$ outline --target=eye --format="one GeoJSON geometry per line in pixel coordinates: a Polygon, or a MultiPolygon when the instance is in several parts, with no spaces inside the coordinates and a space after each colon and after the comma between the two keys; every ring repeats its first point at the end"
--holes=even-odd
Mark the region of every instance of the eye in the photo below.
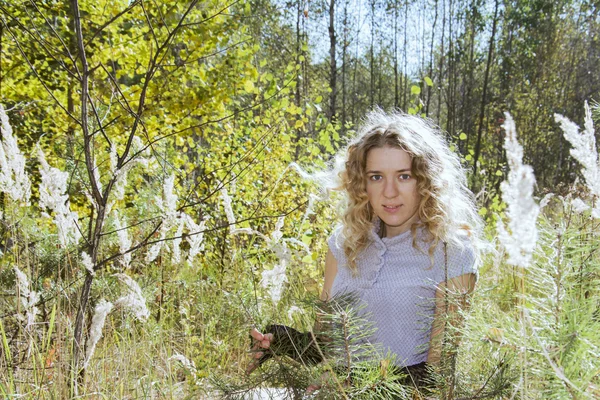
{"type": "Polygon", "coordinates": [[[371,175],[367,178],[371,181],[380,181],[382,178],[382,176],[380,175],[371,175]]]}
{"type": "Polygon", "coordinates": [[[399,180],[403,181],[408,180],[410,180],[412,178],[410,174],[403,174],[399,175],[399,180]]]}

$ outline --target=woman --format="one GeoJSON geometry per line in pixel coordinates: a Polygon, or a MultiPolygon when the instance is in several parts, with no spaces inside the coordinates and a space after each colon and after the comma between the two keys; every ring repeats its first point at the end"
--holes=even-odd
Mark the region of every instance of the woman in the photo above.
{"type": "MultiPolygon", "coordinates": [[[[343,213],[342,224],[328,240],[329,248],[326,259],[324,284],[321,299],[326,300],[349,291],[356,294],[377,329],[371,340],[396,355],[397,365],[408,372],[419,370],[426,364],[435,365],[440,363],[442,348],[441,344],[449,316],[456,320],[456,303],[448,301],[448,292],[458,293],[466,306],[466,296],[473,291],[476,282],[481,223],[466,184],[465,172],[440,131],[423,119],[398,112],[387,114],[377,109],[368,115],[356,138],[347,147],[343,161],[336,170],[339,181],[338,188],[347,194],[347,205],[343,213]]],[[[252,330],[251,335],[255,339],[256,359],[248,368],[249,373],[263,361],[272,344],[273,334],[252,330]]]]}

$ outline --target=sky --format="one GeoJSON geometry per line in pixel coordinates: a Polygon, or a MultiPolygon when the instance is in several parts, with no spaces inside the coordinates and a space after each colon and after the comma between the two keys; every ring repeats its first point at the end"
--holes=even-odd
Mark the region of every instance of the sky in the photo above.
{"type": "MultiPolygon", "coordinates": [[[[434,22],[434,1],[418,1],[408,5],[408,9],[406,29],[407,49],[406,59],[408,74],[415,78],[421,65],[428,62],[430,57],[430,45],[434,22]]],[[[305,16],[303,20],[304,28],[307,33],[313,63],[320,63],[329,59],[329,2],[324,0],[316,1],[304,1],[305,16]]],[[[345,0],[348,5],[348,18],[351,29],[349,51],[356,57],[366,53],[370,50],[371,30],[370,1],[358,0],[345,0]]],[[[386,11],[383,4],[378,4],[376,12],[376,29],[383,33],[384,40],[378,39],[375,43],[376,49],[386,46],[393,52],[393,41],[392,11],[386,11]]],[[[336,31],[338,46],[338,65],[340,64],[343,21],[343,10],[344,0],[336,0],[336,31]]],[[[404,16],[405,8],[401,5],[398,21],[399,63],[403,65],[404,16]]],[[[442,7],[449,7],[449,0],[438,0],[440,10],[435,30],[435,42],[439,45],[442,23],[442,7]]],[[[287,9],[283,1],[281,7],[285,9],[286,17],[295,28],[296,8],[287,9]]],[[[493,1],[484,1],[483,12],[489,15],[493,13],[493,1]]],[[[479,36],[478,45],[486,48],[489,31],[479,36]]],[[[455,1],[455,7],[465,7],[469,4],[464,1],[455,1]]],[[[446,23],[446,39],[448,35],[448,27],[446,23]]],[[[486,27],[488,31],[492,27],[486,27]]]]}

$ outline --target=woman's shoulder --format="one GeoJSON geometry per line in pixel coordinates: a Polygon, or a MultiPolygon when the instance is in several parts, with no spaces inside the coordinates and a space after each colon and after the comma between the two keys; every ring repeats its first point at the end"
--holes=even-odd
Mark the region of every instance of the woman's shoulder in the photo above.
{"type": "Polygon", "coordinates": [[[455,237],[448,241],[446,245],[447,259],[448,279],[465,274],[470,273],[477,274],[479,265],[479,251],[477,247],[477,244],[468,231],[461,231],[456,234],[455,237]]]}
{"type": "Polygon", "coordinates": [[[334,228],[327,241],[330,250],[338,262],[339,263],[345,260],[343,247],[344,245],[343,225],[339,225],[334,228]]]}

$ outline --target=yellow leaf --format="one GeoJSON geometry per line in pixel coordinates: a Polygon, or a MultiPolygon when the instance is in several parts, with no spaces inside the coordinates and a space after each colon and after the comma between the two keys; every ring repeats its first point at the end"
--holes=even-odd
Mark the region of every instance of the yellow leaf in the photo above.
{"type": "Polygon", "coordinates": [[[244,84],[244,88],[246,92],[251,93],[253,93],[254,89],[254,85],[253,81],[249,80],[247,80],[244,84]]]}

